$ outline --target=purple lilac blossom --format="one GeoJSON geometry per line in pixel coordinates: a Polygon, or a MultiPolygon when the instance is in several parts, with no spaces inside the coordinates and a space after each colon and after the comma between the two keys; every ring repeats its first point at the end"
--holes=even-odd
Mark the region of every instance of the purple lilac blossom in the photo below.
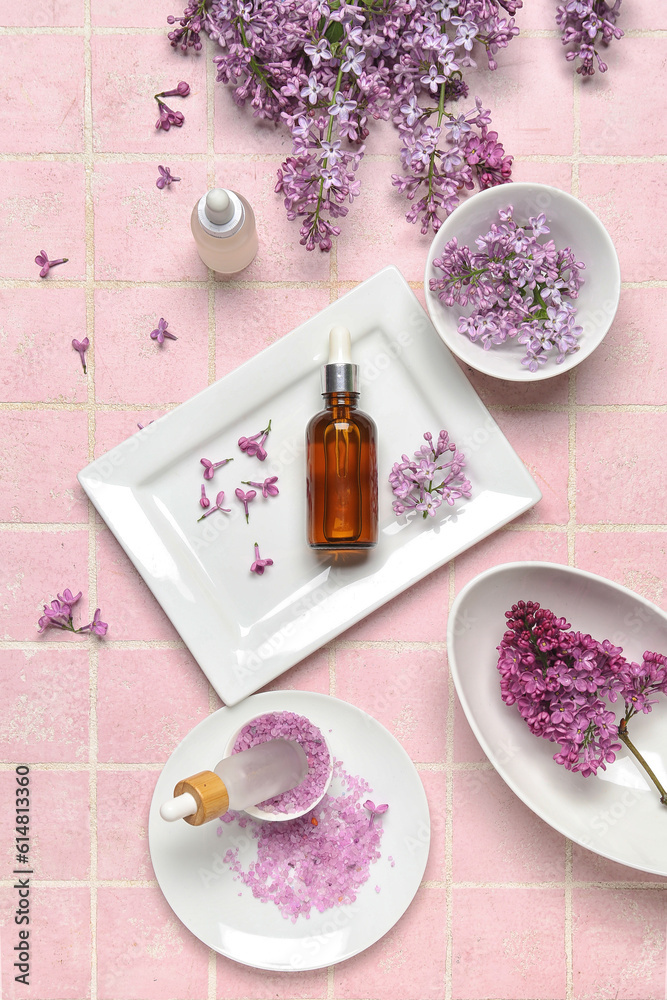
{"type": "Polygon", "coordinates": [[[460,498],[471,498],[471,484],[462,472],[465,465],[465,457],[449,439],[448,432],[442,429],[434,446],[431,432],[424,433],[425,445],[415,452],[413,460],[404,454],[400,463],[395,463],[389,476],[389,481],[396,498],[393,502],[393,510],[397,516],[414,511],[421,511],[423,518],[434,516],[443,502],[451,506],[460,498]]]}
{"type": "Polygon", "coordinates": [[[609,640],[599,641],[584,633],[571,631],[570,624],[536,602],[519,601],[506,613],[507,629],[498,648],[501,695],[506,705],[515,705],[532,733],[560,745],[553,759],[570,770],[589,777],[613,761],[627,730],[627,722],[638,712],[649,712],[658,693],[667,694],[667,657],[646,650],[641,664],[628,661],[609,640]],[[608,702],[624,701],[625,715],[619,724],[608,702]]]}
{"type": "Polygon", "coordinates": [[[41,634],[49,627],[70,631],[77,634],[84,633],[88,631],[100,636],[104,636],[108,629],[108,624],[100,621],[100,608],[96,609],[92,621],[88,624],[78,628],[74,628],[72,611],[73,607],[82,598],[82,591],[75,595],[67,587],[62,594],[57,594],[57,599],[52,601],[50,605],[44,606],[44,613],[38,622],[38,629],[41,634]]]}
{"type": "Polygon", "coordinates": [[[251,490],[244,492],[240,487],[235,489],[235,494],[240,503],[243,505],[246,519],[246,523],[249,523],[249,504],[257,495],[255,490],[251,490]]]}
{"type": "Polygon", "coordinates": [[[265,442],[271,430],[271,420],[269,420],[268,426],[250,437],[243,436],[238,439],[238,447],[250,457],[257,457],[259,461],[263,461],[267,458],[267,453],[264,447],[265,442]]]}
{"type": "Polygon", "coordinates": [[[231,513],[231,509],[222,507],[225,495],[224,491],[220,491],[216,497],[215,504],[209,507],[210,502],[207,497],[207,504],[205,505],[200,501],[202,507],[206,506],[210,509],[205,509],[204,513],[197,519],[198,522],[218,510],[227,513],[231,513]]]}
{"type": "Polygon", "coordinates": [[[158,344],[162,345],[165,339],[177,340],[177,337],[167,330],[168,322],[163,318],[159,318],[158,327],[150,332],[150,337],[158,342],[158,344]]]}
{"type": "Polygon", "coordinates": [[[319,0],[289,4],[281,0],[259,0],[253,5],[232,0],[213,0],[207,12],[204,3],[189,2],[177,29],[169,34],[172,45],[197,48],[200,31],[205,29],[222,50],[214,57],[218,81],[231,85],[237,105],[251,104],[255,116],[288,126],[292,137],[292,151],[279,168],[276,189],[283,197],[288,219],[300,221],[300,242],[309,250],[329,251],[351,204],[361,191],[357,174],[371,120],[392,120],[399,130],[404,175],[393,177],[393,183],[414,202],[406,216],[414,223],[420,215],[422,232],[437,228],[465,190],[509,181],[512,166],[495,132],[489,131],[490,115],[478,104],[469,113],[470,132],[447,128],[453,117],[444,106],[469,94],[462,72],[476,65],[474,53],[482,51],[491,70],[497,67],[495,56],[519,32],[512,18],[523,0],[395,0],[390,4],[359,4],[343,1],[335,7],[319,0]],[[437,127],[427,124],[434,115],[437,127]]]}
{"type": "MultiPolygon", "coordinates": [[[[372,790],[364,778],[346,773],[340,761],[334,761],[333,780],[341,791],[327,793],[314,811],[292,821],[268,823],[254,820],[248,815],[227,813],[221,818],[224,823],[240,827],[257,840],[257,859],[243,865],[244,856],[238,848],[229,848],[222,858],[236,877],[250,890],[255,898],[276,904],[283,918],[295,923],[300,915],[307,920],[313,910],[320,913],[333,908],[352,904],[370,875],[370,866],[379,859],[383,828],[382,822],[370,823],[360,800],[372,790]]],[[[224,830],[222,826],[217,829],[220,836],[224,830]]]]}
{"type": "Polygon", "coordinates": [[[84,374],[88,373],[85,358],[85,353],[89,346],[89,340],[86,336],[80,343],[77,339],[72,339],[72,346],[79,354],[84,374]]]}
{"type": "Polygon", "coordinates": [[[487,233],[476,240],[476,249],[459,245],[456,237],[449,241],[433,264],[443,275],[430,279],[430,287],[445,305],[472,306],[472,311],[459,317],[458,330],[487,350],[513,340],[525,346],[526,353],[520,363],[532,373],[554,356],[557,364],[579,349],[578,340],[584,330],[575,323],[576,309],[569,300],[577,298],[583,282],[580,272],[586,265],[576,261],[570,247],[558,251],[553,240],[540,242],[540,238],[550,232],[544,213],[530,218],[524,226],[517,225],[510,205],[499,211],[499,223],[493,223],[487,233]]]}
{"type": "Polygon", "coordinates": [[[270,558],[261,558],[258,544],[254,542],[254,548],[255,558],[250,568],[250,571],[260,576],[264,573],[266,567],[273,565],[273,560],[270,558]]]}
{"type": "Polygon", "coordinates": [[[615,25],[620,13],[621,0],[614,0],[613,5],[604,0],[569,0],[565,4],[558,7],[556,13],[556,21],[562,32],[562,44],[572,46],[565,54],[568,61],[581,60],[576,71],[584,77],[592,76],[595,72],[595,61],[600,72],[606,72],[608,66],[601,58],[596,45],[602,44],[606,48],[613,39],[620,39],[625,33],[615,25]]]}
{"type": "Polygon", "coordinates": [[[277,476],[267,477],[263,482],[247,481],[242,481],[244,485],[249,485],[262,491],[262,495],[265,499],[271,496],[275,496],[279,495],[279,490],[276,484],[278,480],[277,476]]]}

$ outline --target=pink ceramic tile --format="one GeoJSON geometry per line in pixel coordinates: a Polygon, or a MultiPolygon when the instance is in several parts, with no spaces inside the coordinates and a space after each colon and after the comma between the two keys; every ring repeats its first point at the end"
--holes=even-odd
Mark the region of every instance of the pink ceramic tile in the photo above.
{"type": "Polygon", "coordinates": [[[330,295],[328,288],[312,287],[307,289],[274,287],[264,288],[251,286],[238,288],[216,288],[216,377],[225,375],[269,346],[329,305],[330,295]]]}
{"type": "Polygon", "coordinates": [[[563,881],[565,876],[565,839],[545,823],[522,802],[495,771],[459,771],[453,775],[453,878],[455,882],[530,882],[563,881]]]}
{"type": "Polygon", "coordinates": [[[447,564],[422,580],[344,633],[342,638],[349,640],[388,640],[438,642],[446,642],[446,630],[449,599],[449,582],[450,568],[447,564]]]}
{"type": "MultiPolygon", "coordinates": [[[[88,531],[38,533],[23,531],[0,531],[0,563],[3,567],[3,580],[0,586],[0,638],[38,640],[38,620],[43,614],[43,607],[67,587],[74,593],[87,588],[88,574],[88,531]]],[[[43,635],[48,641],[59,640],[74,647],[88,640],[60,630],[50,629],[43,635]]],[[[86,593],[74,610],[74,622],[76,627],[87,623],[95,608],[89,609],[86,593]]]]}
{"type": "MultiPolygon", "coordinates": [[[[183,153],[204,153],[206,149],[206,95],[205,60],[197,57],[184,62],[181,51],[172,48],[166,40],[166,35],[117,34],[93,36],[92,46],[93,139],[95,150],[101,152],[137,152],[154,154],[157,163],[167,161],[183,153]],[[183,114],[186,120],[181,127],[172,127],[168,132],[154,127],[160,112],[154,94],[174,89],[180,80],[185,80],[192,88],[186,97],[163,98],[168,107],[183,114]]],[[[183,176],[180,170],[172,169],[172,174],[183,176]]]]}
{"type": "MultiPolygon", "coordinates": [[[[663,877],[631,868],[609,860],[573,843],[572,854],[572,876],[575,881],[594,882],[655,882],[667,886],[667,879],[663,877]]],[[[603,816],[598,817],[599,823],[605,826],[598,826],[598,832],[602,833],[604,828],[610,829],[620,816],[622,811],[626,813],[628,806],[623,802],[621,796],[621,801],[615,802],[609,811],[603,816]]]]}
{"type": "Polygon", "coordinates": [[[446,655],[444,651],[423,649],[411,650],[367,649],[363,650],[341,649],[336,652],[336,696],[357,705],[387,727],[415,761],[432,762],[443,761],[446,753],[446,728],[448,685],[446,655]]]}
{"type": "MultiPolygon", "coordinates": [[[[282,195],[275,193],[276,171],[280,164],[280,156],[274,159],[258,161],[222,159],[216,159],[216,183],[241,193],[249,201],[255,215],[259,245],[257,257],[243,272],[235,276],[235,280],[250,281],[328,281],[330,273],[330,255],[316,250],[310,253],[298,243],[300,223],[287,221],[282,195]]],[[[227,278],[219,277],[223,288],[227,283],[227,278]]]]}
{"type": "MultiPolygon", "coordinates": [[[[140,432],[139,422],[145,429],[173,406],[157,409],[127,410],[114,410],[106,411],[98,409],[96,413],[95,430],[95,458],[98,458],[127,439],[131,436],[140,432]]],[[[149,430],[147,439],[151,439],[149,430]]]]}
{"type": "Polygon", "coordinates": [[[216,153],[237,156],[241,154],[272,154],[284,159],[292,153],[292,144],[290,131],[284,123],[277,126],[271,121],[255,117],[249,100],[242,108],[236,104],[232,96],[233,88],[227,84],[216,83],[214,89],[215,110],[214,127],[214,148],[216,153]]]}
{"type": "Polygon", "coordinates": [[[577,416],[577,519],[579,523],[636,523],[640,524],[663,523],[665,519],[664,497],[667,490],[667,471],[662,463],[656,463],[656,454],[661,453],[667,443],[667,418],[664,413],[584,412],[577,416]]]}
{"type": "Polygon", "coordinates": [[[380,997],[384,1000],[442,1000],[445,995],[445,959],[446,905],[445,890],[434,887],[422,887],[404,915],[391,931],[365,952],[334,968],[334,995],[344,1000],[380,997]]]}
{"type": "Polygon", "coordinates": [[[18,889],[9,887],[0,889],[0,914],[2,974],[2,996],[7,1000],[84,1000],[90,996],[91,966],[90,924],[91,916],[90,889],[83,887],[47,887],[30,883],[30,926],[14,925],[14,915],[18,901],[18,889]],[[13,949],[20,944],[19,931],[27,929],[30,933],[28,940],[30,957],[29,961],[28,984],[14,980],[23,970],[13,967],[18,953],[13,949]]]}
{"type": "Polygon", "coordinates": [[[325,647],[302,660],[262,689],[267,691],[282,690],[302,690],[315,692],[328,695],[330,690],[329,649],[325,647]]]}
{"type": "Polygon", "coordinates": [[[0,520],[30,522],[69,522],[88,523],[88,501],[76,479],[76,473],[88,463],[88,414],[82,411],[38,410],[0,411],[0,520]]]}
{"type": "Polygon", "coordinates": [[[88,656],[85,650],[74,648],[36,651],[3,649],[0,663],[3,697],[0,707],[0,734],[7,758],[29,764],[57,762],[85,762],[88,758],[89,672],[88,656]]]}
{"type": "Polygon", "coordinates": [[[536,482],[543,499],[520,519],[522,524],[535,523],[566,524],[569,518],[567,498],[568,471],[568,414],[563,412],[503,410],[493,412],[494,418],[536,482]]]}
{"type": "Polygon", "coordinates": [[[29,5],[18,5],[12,0],[0,0],[0,24],[7,27],[68,27],[73,26],[84,27],[84,0],[60,0],[56,3],[29,5]]]}
{"type": "MultiPolygon", "coordinates": [[[[95,212],[95,276],[101,280],[117,279],[135,281],[162,282],[168,280],[198,281],[207,278],[207,269],[198,256],[190,227],[190,218],[193,207],[207,187],[204,163],[179,161],[157,151],[154,162],[97,163],[93,179],[93,197],[95,212]],[[162,190],[155,187],[158,163],[171,167],[171,172],[183,179],[162,190]]],[[[159,319],[164,288],[152,291],[154,307],[159,319]]]]}
{"type": "Polygon", "coordinates": [[[581,95],[580,107],[581,121],[581,153],[588,154],[650,156],[667,153],[667,139],[661,130],[655,130],[655,120],[648,102],[644,100],[641,78],[644,66],[664,67],[667,61],[667,37],[627,37],[613,43],[607,50],[600,49],[601,57],[610,64],[607,74],[596,73],[592,79],[586,81],[585,93],[581,95]],[[613,84],[620,79],[624,80],[622,87],[613,84]]]}
{"type": "Polygon", "coordinates": [[[578,568],[599,574],[621,584],[661,607],[667,612],[667,534],[654,535],[647,532],[596,532],[577,532],[575,543],[576,564],[578,568]]]}
{"type": "Polygon", "coordinates": [[[667,10],[661,0],[642,0],[642,2],[623,9],[622,18],[619,22],[619,26],[625,31],[634,30],[663,30],[667,28],[667,10]]]}
{"type": "Polygon", "coordinates": [[[115,622],[114,639],[147,640],[174,640],[180,637],[110,531],[102,530],[97,533],[97,576],[98,600],[109,621],[115,622]]]}
{"type": "Polygon", "coordinates": [[[566,405],[568,401],[569,376],[566,372],[548,380],[532,384],[527,382],[516,383],[494,378],[476,371],[459,360],[459,365],[482,400],[489,407],[496,405],[527,406],[534,404],[566,405]]]}
{"type": "Polygon", "coordinates": [[[507,153],[517,156],[531,154],[569,155],[572,151],[573,137],[573,70],[565,60],[557,40],[550,38],[523,38],[519,36],[498,56],[499,70],[493,71],[486,69],[483,57],[478,60],[479,69],[466,77],[470,90],[470,97],[479,96],[485,107],[491,109],[492,125],[507,153]],[[536,86],[535,81],[544,81],[536,86]]]}
{"type": "Polygon", "coordinates": [[[85,193],[84,168],[82,163],[39,161],[30,162],[6,160],[0,163],[0,187],[5,193],[0,221],[0,277],[7,278],[34,279],[38,283],[85,278],[85,230],[84,215],[85,193]],[[39,268],[34,259],[43,248],[51,259],[68,258],[68,262],[53,269],[45,279],[39,279],[39,268]]]}
{"type": "MultiPolygon", "coordinates": [[[[484,763],[487,759],[468,722],[457,696],[455,700],[454,717],[454,761],[458,763],[463,762],[484,763]]],[[[512,747],[508,747],[508,752],[512,747]]]]}
{"type": "Polygon", "coordinates": [[[84,43],[81,36],[27,34],[0,37],[0,61],[5,68],[3,87],[4,100],[0,100],[0,153],[83,152],[83,140],[84,43]],[[44,83],[38,74],[26,75],[26,66],[49,66],[48,101],[43,94],[44,83]]]}
{"type": "Polygon", "coordinates": [[[86,335],[85,289],[48,287],[48,279],[38,287],[10,288],[0,290],[0,350],[3,360],[0,376],[0,398],[4,401],[39,401],[64,403],[85,402],[87,398],[87,378],[82,369],[79,356],[71,346],[72,339],[83,340],[86,335]]]}
{"type": "Polygon", "coordinates": [[[97,892],[97,996],[102,1000],[159,1000],[165,996],[186,997],[190,1000],[203,1000],[207,997],[208,949],[184,927],[173,913],[158,888],[131,887],[115,888],[100,887],[97,892]]]}
{"type": "MultiPolygon", "coordinates": [[[[147,289],[95,290],[96,365],[96,392],[98,400],[105,403],[141,403],[161,406],[166,403],[184,401],[208,385],[208,303],[205,289],[167,288],[158,291],[147,289]],[[161,344],[149,337],[161,317],[166,319],[177,340],[166,340],[161,344]]],[[[137,430],[136,420],[128,427],[128,435],[137,430]]]]}
{"type": "Polygon", "coordinates": [[[577,370],[577,402],[584,404],[663,404],[666,396],[667,364],[662,353],[662,324],[655,319],[667,315],[667,288],[645,288],[622,289],[617,315],[608,334],[592,356],[584,361],[577,370]]]}
{"type": "MultiPolygon", "coordinates": [[[[28,776],[29,820],[30,824],[29,863],[25,867],[32,868],[40,879],[87,879],[90,868],[90,807],[89,776],[87,772],[77,771],[37,770],[33,766],[28,776]]],[[[7,809],[0,818],[0,834],[2,838],[2,858],[6,873],[21,866],[16,863],[15,828],[17,816],[13,806],[16,796],[21,794],[14,769],[0,773],[0,788],[4,801],[13,803],[11,810],[7,809]]]]}
{"type": "MultiPolygon", "coordinates": [[[[166,22],[167,15],[178,15],[182,9],[171,0],[154,0],[149,6],[142,0],[91,0],[91,19],[93,26],[130,27],[164,28],[165,37],[172,28],[166,22]]],[[[183,78],[187,79],[187,72],[190,62],[203,61],[210,57],[206,46],[199,55],[190,50],[182,63],[183,78]]],[[[168,88],[161,86],[159,90],[168,88]]]]}
{"type": "MultiPolygon", "coordinates": [[[[524,159],[520,156],[515,156],[512,171],[512,178],[514,182],[528,182],[545,184],[570,193],[572,182],[572,165],[567,162],[548,162],[528,160],[524,159]]],[[[507,193],[511,204],[511,188],[507,188],[507,193]]],[[[524,386],[517,384],[513,384],[509,386],[518,389],[524,386]]],[[[542,381],[541,388],[546,389],[548,384],[542,381]]]]}
{"type": "Polygon", "coordinates": [[[98,736],[98,760],[105,762],[163,762],[190,730],[208,715],[208,682],[198,666],[186,650],[144,648],[135,650],[106,648],[99,652],[97,695],[98,736]]]}
{"type": "Polygon", "coordinates": [[[159,770],[135,771],[115,771],[97,770],[97,877],[102,880],[142,880],[154,878],[148,847],[148,815],[153,793],[159,774],[159,770]]]}
{"type": "Polygon", "coordinates": [[[515,21],[522,33],[534,30],[557,30],[554,8],[550,0],[523,0],[523,7],[519,9],[515,15],[515,21]]]}
{"type": "Polygon", "coordinates": [[[447,777],[444,771],[419,770],[419,775],[427,796],[430,818],[430,843],[428,860],[424,874],[424,881],[443,881],[446,877],[446,870],[445,865],[447,808],[446,797],[447,777]]]}
{"type": "Polygon", "coordinates": [[[563,889],[547,888],[455,889],[453,899],[452,993],[454,1000],[521,1000],[563,997],[565,993],[566,967],[564,940],[565,902],[563,889]]]}
{"type": "Polygon", "coordinates": [[[325,997],[327,993],[327,974],[325,969],[311,971],[287,972],[283,973],[252,969],[218,955],[216,959],[217,982],[216,997],[220,1000],[241,1000],[252,996],[254,1000],[308,1000],[325,997]]]}
{"type": "Polygon", "coordinates": [[[661,203],[664,185],[663,163],[641,163],[629,164],[581,163],[579,173],[579,196],[598,216],[608,230],[618,253],[622,280],[627,281],[645,281],[649,279],[664,279],[667,275],[667,245],[662,238],[660,213],[655,211],[655,206],[661,203]]]}
{"type": "Polygon", "coordinates": [[[411,203],[392,186],[391,174],[401,172],[399,157],[394,161],[362,161],[357,173],[361,186],[361,193],[351,206],[348,216],[340,221],[341,233],[337,240],[338,276],[341,281],[361,281],[373,275],[383,267],[392,264],[396,265],[408,281],[423,282],[424,269],[433,234],[421,235],[420,224],[410,224],[405,217],[411,203]]]}
{"type": "MultiPolygon", "coordinates": [[[[564,532],[546,532],[538,530],[523,531],[501,530],[478,544],[456,559],[455,570],[456,591],[458,592],[480,572],[506,562],[523,561],[543,561],[567,564],[567,540],[564,532]]],[[[521,599],[523,595],[509,596],[511,605],[516,599],[521,599]]],[[[502,636],[503,623],[499,627],[502,636]]]]}
{"type": "Polygon", "coordinates": [[[573,995],[576,1000],[614,1000],[617,996],[627,1000],[664,1000],[665,994],[667,903],[667,893],[653,890],[610,890],[594,889],[573,889],[573,995]],[[622,934],[618,928],[618,914],[622,914],[622,934]]]}

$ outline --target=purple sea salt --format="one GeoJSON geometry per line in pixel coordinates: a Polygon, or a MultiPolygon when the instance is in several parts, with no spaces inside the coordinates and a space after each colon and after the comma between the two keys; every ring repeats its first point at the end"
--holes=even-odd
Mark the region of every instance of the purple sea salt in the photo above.
{"type": "Polygon", "coordinates": [[[309,919],[312,910],[323,912],[334,907],[353,904],[359,890],[369,878],[371,865],[381,857],[379,849],[383,832],[382,822],[368,823],[368,812],[361,803],[372,790],[363,778],[347,774],[340,761],[334,761],[333,779],[341,790],[337,795],[328,791],[316,808],[298,819],[277,823],[259,822],[244,814],[227,813],[221,818],[224,823],[237,823],[257,844],[257,859],[242,866],[239,847],[227,849],[223,859],[237,878],[262,902],[274,902],[283,917],[295,923],[299,916],[309,919]]]}
{"type": "Polygon", "coordinates": [[[235,742],[232,753],[236,753],[268,740],[281,738],[298,742],[302,747],[307,757],[309,770],[305,779],[293,789],[260,803],[259,808],[272,813],[292,813],[302,811],[316,802],[326,786],[330,768],[330,756],[326,742],[320,730],[305,717],[289,712],[274,712],[259,716],[243,727],[235,742]]]}

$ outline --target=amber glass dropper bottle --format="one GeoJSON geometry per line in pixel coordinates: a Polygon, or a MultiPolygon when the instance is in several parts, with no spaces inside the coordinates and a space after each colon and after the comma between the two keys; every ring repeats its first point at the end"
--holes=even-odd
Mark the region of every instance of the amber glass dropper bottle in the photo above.
{"type": "Polygon", "coordinates": [[[309,546],[317,549],[362,550],[375,546],[378,535],[378,501],[376,427],[372,418],[357,409],[359,372],[358,365],[352,363],[350,333],[344,326],[333,326],[329,336],[329,362],[322,367],[322,391],[325,401],[325,409],[310,420],[306,432],[307,466],[308,538],[309,546]]]}

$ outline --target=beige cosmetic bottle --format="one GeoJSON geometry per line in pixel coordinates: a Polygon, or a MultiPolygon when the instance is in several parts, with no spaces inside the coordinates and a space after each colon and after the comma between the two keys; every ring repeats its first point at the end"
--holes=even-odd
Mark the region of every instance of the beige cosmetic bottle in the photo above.
{"type": "Polygon", "coordinates": [[[217,273],[225,275],[235,274],[248,266],[257,253],[258,243],[254,213],[246,199],[234,191],[221,188],[213,188],[201,197],[194,207],[191,218],[191,227],[199,255],[203,262],[217,273]]]}

